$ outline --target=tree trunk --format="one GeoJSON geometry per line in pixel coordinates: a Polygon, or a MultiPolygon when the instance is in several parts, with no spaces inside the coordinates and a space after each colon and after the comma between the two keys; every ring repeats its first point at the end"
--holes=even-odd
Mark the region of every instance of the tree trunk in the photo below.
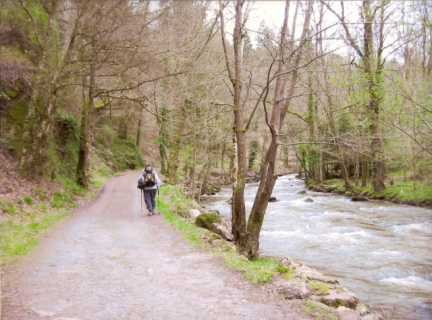
{"type": "Polygon", "coordinates": [[[246,133],[244,127],[244,113],[241,102],[242,80],[241,76],[242,66],[242,36],[243,10],[244,0],[237,0],[235,8],[235,24],[233,37],[234,57],[234,77],[232,78],[234,93],[233,105],[234,121],[234,130],[236,145],[236,158],[237,162],[236,171],[236,178],[233,187],[232,214],[232,231],[234,239],[240,247],[246,240],[246,212],[244,196],[246,171],[247,171],[247,148],[246,133]]]}
{"type": "MultiPolygon", "coordinates": [[[[91,115],[94,109],[94,101],[95,79],[96,74],[95,65],[95,57],[93,52],[92,58],[90,62],[88,89],[87,97],[83,96],[83,105],[81,113],[81,123],[80,136],[79,155],[77,169],[77,182],[82,186],[86,188],[89,186],[89,163],[91,139],[90,133],[91,115]]],[[[87,82],[84,78],[83,90],[85,90],[87,82]]]]}
{"type": "Polygon", "coordinates": [[[375,192],[380,192],[385,189],[384,180],[385,169],[384,160],[384,152],[380,124],[380,108],[383,97],[382,78],[382,62],[378,59],[374,59],[373,35],[373,17],[370,6],[370,0],[363,0],[364,30],[364,50],[363,61],[365,74],[367,81],[367,87],[369,98],[368,106],[367,107],[370,121],[369,132],[372,138],[370,148],[371,148],[372,166],[373,173],[372,180],[373,188],[375,192]]]}
{"type": "MultiPolygon", "coordinates": [[[[274,93],[273,106],[270,119],[265,118],[271,134],[271,141],[266,153],[260,175],[260,181],[259,186],[249,218],[247,226],[247,238],[245,242],[240,244],[239,250],[250,259],[258,258],[259,250],[259,237],[267,208],[269,199],[273,191],[276,180],[275,170],[279,140],[279,134],[292,96],[293,96],[298,75],[294,70],[291,79],[291,84],[287,100],[284,99],[285,93],[286,79],[279,76],[276,80],[274,93]]],[[[284,20],[281,30],[281,34],[279,46],[279,60],[276,74],[280,74],[284,68],[283,58],[285,54],[286,43],[287,39],[289,11],[289,0],[286,0],[284,20]]],[[[303,32],[301,38],[301,43],[303,43],[307,33],[310,20],[311,8],[310,3],[306,12],[303,32]]],[[[300,63],[301,48],[299,49],[294,64],[295,69],[300,63]]],[[[266,103],[265,98],[263,103],[266,103]]]]}

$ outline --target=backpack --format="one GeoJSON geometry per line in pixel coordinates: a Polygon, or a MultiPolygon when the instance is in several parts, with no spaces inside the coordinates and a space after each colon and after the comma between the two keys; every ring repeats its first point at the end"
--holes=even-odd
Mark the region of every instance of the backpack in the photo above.
{"type": "Polygon", "coordinates": [[[152,172],[144,172],[142,177],[138,180],[138,188],[141,189],[152,187],[154,187],[156,184],[156,178],[154,173],[152,172]]]}

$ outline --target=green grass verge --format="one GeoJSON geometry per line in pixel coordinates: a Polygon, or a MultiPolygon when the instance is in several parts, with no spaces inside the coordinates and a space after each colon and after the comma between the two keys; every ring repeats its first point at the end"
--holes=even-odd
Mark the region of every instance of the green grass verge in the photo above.
{"type": "Polygon", "coordinates": [[[67,211],[64,210],[60,210],[55,212],[32,214],[24,218],[22,218],[18,221],[12,221],[10,220],[0,224],[0,265],[12,261],[17,257],[25,255],[31,251],[38,243],[38,240],[43,233],[60,220],[67,216],[67,211]]]}
{"type": "Polygon", "coordinates": [[[364,195],[373,199],[379,199],[416,205],[423,205],[432,206],[432,185],[416,181],[395,181],[392,185],[388,184],[383,192],[378,193],[374,192],[371,185],[364,187],[354,185],[352,190],[346,190],[342,179],[327,179],[320,185],[314,182],[309,184],[312,188],[315,186],[319,186],[330,192],[334,192],[342,194],[352,195],[356,194],[360,195],[364,195]]]}
{"type": "Polygon", "coordinates": [[[91,184],[91,188],[86,190],[76,184],[73,180],[65,178],[59,178],[58,180],[62,186],[62,190],[54,193],[50,199],[43,190],[36,190],[35,194],[31,197],[26,197],[16,203],[5,201],[0,202],[1,209],[7,214],[7,218],[5,222],[0,223],[0,265],[11,262],[18,257],[23,256],[30,252],[33,248],[37,246],[39,240],[44,233],[54,225],[68,216],[76,206],[79,198],[91,199],[95,196],[97,192],[112,175],[111,171],[107,171],[105,167],[100,168],[92,171],[91,184]],[[39,200],[36,205],[34,199],[39,200]]]}
{"type": "Polygon", "coordinates": [[[166,185],[161,188],[157,204],[159,210],[167,222],[180,232],[187,241],[194,246],[208,251],[224,260],[225,265],[234,270],[241,272],[246,279],[255,284],[260,284],[270,282],[274,276],[279,275],[288,280],[292,279],[294,274],[292,270],[288,269],[275,259],[267,258],[261,258],[251,261],[236,252],[234,248],[226,242],[221,240],[218,246],[211,246],[205,238],[215,236],[204,229],[198,227],[190,221],[184,218],[184,211],[194,207],[194,203],[192,199],[187,198],[179,187],[166,185]]]}

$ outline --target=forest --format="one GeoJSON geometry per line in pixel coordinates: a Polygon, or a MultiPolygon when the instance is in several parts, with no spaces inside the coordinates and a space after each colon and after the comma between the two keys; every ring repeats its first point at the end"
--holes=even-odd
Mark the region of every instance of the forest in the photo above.
{"type": "Polygon", "coordinates": [[[84,188],[88,188],[92,173],[103,165],[112,170],[138,169],[146,162],[159,167],[168,184],[182,185],[190,196],[199,200],[202,195],[215,192],[222,184],[232,184],[232,229],[238,249],[251,259],[258,256],[260,232],[277,177],[288,172],[296,172],[303,176],[310,188],[429,206],[432,202],[432,9],[430,1],[408,1],[364,0],[360,2],[336,1],[283,1],[283,20],[276,30],[262,22],[258,31],[248,27],[249,19],[254,10],[252,1],[150,1],[128,0],[91,1],[77,0],[1,0],[0,15],[0,140],[2,151],[12,155],[22,176],[50,181],[69,179],[84,188]],[[246,211],[244,195],[246,182],[259,178],[259,187],[250,213],[246,211]]]}

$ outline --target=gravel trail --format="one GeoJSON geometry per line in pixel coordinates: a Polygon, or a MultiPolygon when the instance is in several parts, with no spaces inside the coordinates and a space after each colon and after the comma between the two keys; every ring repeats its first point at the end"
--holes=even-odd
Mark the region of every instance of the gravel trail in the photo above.
{"type": "Polygon", "coordinates": [[[2,320],[123,320],[162,319],[302,319],[306,318],[296,312],[291,305],[270,295],[260,287],[252,285],[243,280],[239,274],[224,267],[220,260],[206,253],[191,247],[160,216],[146,217],[140,211],[139,197],[136,187],[136,172],[130,172],[124,175],[112,178],[96,201],[77,210],[73,216],[61,223],[45,236],[38,247],[29,255],[5,268],[3,276],[3,305],[2,320]]]}

